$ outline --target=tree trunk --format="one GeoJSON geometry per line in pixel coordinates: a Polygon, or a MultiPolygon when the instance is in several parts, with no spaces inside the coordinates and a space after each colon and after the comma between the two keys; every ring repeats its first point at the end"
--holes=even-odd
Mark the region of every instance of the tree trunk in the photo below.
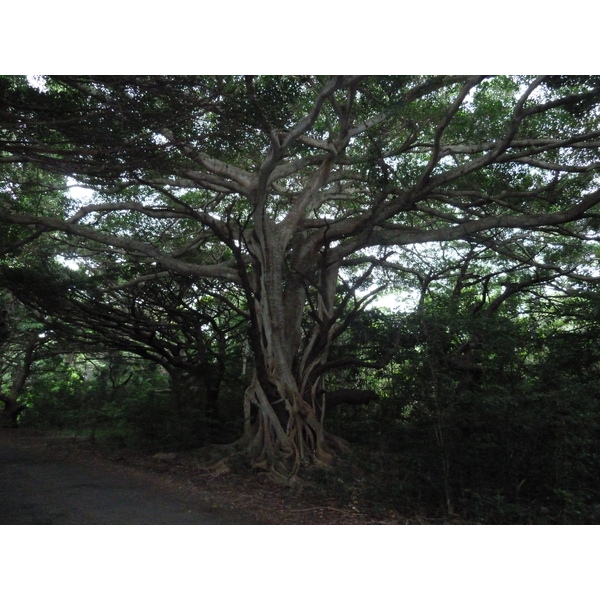
{"type": "Polygon", "coordinates": [[[21,363],[17,368],[14,374],[10,391],[8,394],[0,393],[0,402],[4,403],[4,407],[0,414],[0,423],[2,427],[18,427],[18,416],[25,410],[26,405],[18,401],[25,387],[27,379],[31,371],[32,366],[36,359],[36,350],[39,344],[39,338],[34,335],[28,340],[21,363]]]}
{"type": "Polygon", "coordinates": [[[199,445],[206,445],[210,443],[210,438],[207,423],[207,409],[208,393],[205,374],[199,369],[195,372],[185,371],[179,368],[172,368],[168,370],[170,379],[170,409],[175,420],[188,419],[191,413],[195,413],[195,437],[199,445]]]}
{"type": "Polygon", "coordinates": [[[0,400],[4,405],[3,409],[0,413],[0,428],[14,428],[18,427],[18,417],[26,407],[26,405],[18,402],[17,399],[5,394],[0,394],[0,400]]]}
{"type": "Polygon", "coordinates": [[[253,467],[268,470],[273,474],[288,478],[293,477],[301,467],[312,463],[329,464],[333,461],[336,451],[345,448],[343,441],[327,434],[317,411],[317,397],[320,391],[319,366],[326,360],[331,340],[331,309],[335,292],[337,269],[327,271],[325,285],[319,286],[316,321],[313,334],[306,343],[302,343],[302,324],[307,296],[307,271],[315,272],[314,256],[304,259],[303,265],[313,262],[303,273],[299,265],[292,269],[284,268],[284,258],[273,229],[270,229],[270,244],[257,244],[250,248],[256,260],[251,276],[246,278],[245,284],[251,318],[250,339],[255,361],[253,378],[245,393],[245,423],[244,446],[253,467]]]}
{"type": "Polygon", "coordinates": [[[330,464],[334,456],[334,451],[313,406],[303,398],[290,372],[278,376],[275,372],[266,383],[261,383],[257,371],[245,393],[245,409],[246,415],[245,444],[252,466],[271,471],[283,476],[293,476],[301,466],[313,463],[330,464]]]}

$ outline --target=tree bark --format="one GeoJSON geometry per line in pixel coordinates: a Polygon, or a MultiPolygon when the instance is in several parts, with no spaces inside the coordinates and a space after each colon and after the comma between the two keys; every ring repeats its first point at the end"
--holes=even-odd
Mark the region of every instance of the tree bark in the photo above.
{"type": "Polygon", "coordinates": [[[26,405],[17,401],[16,398],[12,398],[11,395],[0,394],[0,401],[5,405],[0,413],[0,428],[14,428],[18,427],[18,416],[25,410],[26,405]]]}
{"type": "Polygon", "coordinates": [[[262,233],[248,242],[249,250],[254,259],[251,273],[246,276],[242,272],[251,318],[250,338],[255,360],[254,374],[244,397],[245,415],[244,446],[253,467],[267,470],[283,477],[293,477],[301,466],[313,463],[331,464],[337,450],[343,449],[345,443],[326,433],[318,414],[317,397],[320,388],[318,366],[326,360],[331,340],[330,336],[338,268],[321,267],[317,255],[306,253],[302,259],[295,257],[292,249],[291,269],[285,262],[281,233],[272,223],[262,221],[262,233]],[[302,320],[307,300],[307,281],[315,278],[320,269],[324,271],[316,305],[317,321],[312,335],[306,344],[302,342],[302,320]]]}
{"type": "Polygon", "coordinates": [[[22,361],[18,366],[12,382],[11,388],[8,394],[0,393],[0,401],[5,405],[0,415],[0,421],[3,427],[18,427],[18,416],[25,410],[26,404],[17,401],[24,389],[33,364],[36,359],[36,350],[40,344],[39,340],[36,336],[32,336],[28,341],[25,349],[22,361]]]}

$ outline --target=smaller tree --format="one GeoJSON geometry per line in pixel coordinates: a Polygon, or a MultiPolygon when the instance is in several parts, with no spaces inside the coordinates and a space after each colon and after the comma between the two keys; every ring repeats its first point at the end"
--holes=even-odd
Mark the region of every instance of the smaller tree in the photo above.
{"type": "MultiPolygon", "coordinates": [[[[80,265],[76,268],[66,266],[43,250],[37,255],[31,247],[27,260],[13,260],[9,267],[0,267],[0,280],[19,300],[35,313],[68,349],[93,355],[115,353],[134,355],[161,366],[170,378],[170,399],[167,404],[172,408],[171,420],[183,419],[190,409],[198,422],[197,432],[199,445],[229,438],[221,419],[220,401],[221,389],[225,381],[229,387],[239,379],[248,379],[242,372],[242,358],[245,317],[239,296],[233,295],[226,285],[209,286],[186,277],[160,272],[142,274],[132,265],[121,264],[117,261],[78,254],[73,246],[69,258],[80,265]]],[[[242,416],[240,408],[238,420],[241,426],[242,416]]]]}
{"type": "Polygon", "coordinates": [[[0,414],[0,427],[16,427],[20,416],[27,406],[20,399],[26,387],[29,377],[36,362],[47,357],[57,350],[48,348],[49,337],[40,324],[26,311],[24,307],[4,293],[0,297],[0,401],[3,405],[0,414]]]}

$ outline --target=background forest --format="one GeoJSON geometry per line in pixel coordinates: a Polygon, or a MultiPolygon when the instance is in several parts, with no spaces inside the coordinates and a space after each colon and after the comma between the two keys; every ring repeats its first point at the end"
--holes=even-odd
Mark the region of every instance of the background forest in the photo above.
{"type": "Polygon", "coordinates": [[[599,223],[600,79],[592,77],[305,77],[68,77],[0,78],[0,392],[3,426],[60,429],[109,447],[156,452],[184,452],[213,445],[240,472],[266,472],[279,481],[309,481],[347,501],[440,523],[600,523],[600,324],[599,223]]]}

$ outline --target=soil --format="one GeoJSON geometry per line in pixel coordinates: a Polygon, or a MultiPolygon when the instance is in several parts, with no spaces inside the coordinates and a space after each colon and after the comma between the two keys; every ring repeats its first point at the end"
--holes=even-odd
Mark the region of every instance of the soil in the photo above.
{"type": "Polygon", "coordinates": [[[115,450],[62,434],[24,430],[4,430],[0,431],[0,524],[221,524],[389,524],[398,523],[396,514],[387,519],[367,514],[354,504],[344,504],[312,486],[281,486],[263,475],[248,471],[239,473],[226,469],[203,469],[196,452],[155,454],[151,455],[129,450],[115,450]]]}

